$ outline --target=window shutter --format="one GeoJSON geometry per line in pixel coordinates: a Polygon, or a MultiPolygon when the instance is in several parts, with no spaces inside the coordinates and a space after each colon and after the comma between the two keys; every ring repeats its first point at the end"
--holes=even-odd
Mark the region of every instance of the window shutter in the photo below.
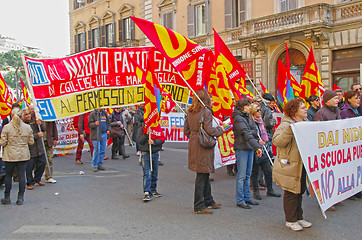
{"type": "Polygon", "coordinates": [[[194,37],[195,35],[195,10],[194,5],[190,5],[187,7],[187,11],[188,17],[187,15],[188,25],[187,29],[188,33],[188,37],[194,37]]]}
{"type": "Polygon", "coordinates": [[[245,4],[246,6],[245,1],[246,0],[239,0],[239,23],[245,21],[246,19],[246,13],[245,8],[246,10],[245,4]]]}
{"type": "Polygon", "coordinates": [[[232,15],[233,10],[232,1],[234,0],[225,0],[225,29],[231,29],[233,27],[232,20],[233,20],[232,15]]]}
{"type": "Polygon", "coordinates": [[[101,43],[101,32],[100,34],[101,30],[100,29],[102,28],[98,27],[96,32],[97,32],[96,36],[97,38],[97,42],[96,47],[99,47],[101,43]]]}
{"type": "Polygon", "coordinates": [[[206,30],[206,34],[209,34],[210,32],[210,18],[209,20],[210,12],[210,5],[209,0],[206,0],[205,9],[206,7],[205,16],[205,20],[206,30]]]}
{"type": "Polygon", "coordinates": [[[135,24],[133,20],[131,20],[130,25],[131,30],[130,28],[131,31],[131,40],[135,40],[135,24]]]}
{"type": "Polygon", "coordinates": [[[123,41],[124,37],[124,32],[123,34],[124,30],[123,21],[122,19],[120,20],[118,20],[119,29],[118,33],[119,31],[119,42],[123,42],[124,40],[123,41]]]}
{"type": "Polygon", "coordinates": [[[289,6],[288,10],[292,10],[297,8],[297,0],[289,0],[289,6]]]}
{"type": "Polygon", "coordinates": [[[89,30],[88,33],[88,49],[94,48],[93,47],[92,41],[93,42],[92,40],[93,38],[92,34],[92,30],[89,30]]]}
{"type": "Polygon", "coordinates": [[[81,35],[81,51],[84,51],[86,48],[86,32],[83,32],[81,35]]]}
{"type": "Polygon", "coordinates": [[[105,26],[101,26],[101,46],[105,46],[106,44],[106,35],[105,26]]]}
{"type": "Polygon", "coordinates": [[[116,41],[115,38],[115,22],[112,22],[111,25],[112,29],[111,30],[111,35],[112,47],[115,46],[116,41]]]}
{"type": "Polygon", "coordinates": [[[78,35],[76,35],[78,34],[74,35],[74,51],[75,53],[79,52],[78,45],[79,47],[78,40],[78,35]]]}

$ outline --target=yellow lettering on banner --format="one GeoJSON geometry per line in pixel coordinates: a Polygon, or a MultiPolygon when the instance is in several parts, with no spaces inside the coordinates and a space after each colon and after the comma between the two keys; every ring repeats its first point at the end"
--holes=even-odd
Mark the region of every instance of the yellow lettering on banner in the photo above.
{"type": "Polygon", "coordinates": [[[323,132],[319,132],[318,135],[318,144],[319,148],[321,148],[325,147],[326,141],[326,134],[323,132]]]}
{"type": "Polygon", "coordinates": [[[189,97],[190,91],[188,88],[179,86],[178,85],[168,84],[162,84],[162,85],[171,95],[172,99],[178,102],[187,103],[188,103],[188,99],[189,97]]]}
{"type": "Polygon", "coordinates": [[[51,99],[57,118],[63,118],[68,117],[86,112],[101,107],[108,107],[125,106],[129,105],[138,104],[144,102],[144,90],[143,86],[132,86],[130,87],[114,88],[98,89],[77,93],[66,95],[56,98],[51,99]]]}

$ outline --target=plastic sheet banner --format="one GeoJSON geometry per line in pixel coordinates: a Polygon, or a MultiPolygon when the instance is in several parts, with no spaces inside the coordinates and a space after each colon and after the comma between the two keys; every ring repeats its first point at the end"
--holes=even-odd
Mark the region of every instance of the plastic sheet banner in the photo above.
{"type": "MultiPolygon", "coordinates": [[[[76,129],[73,124],[74,117],[70,118],[66,118],[61,120],[57,120],[56,123],[57,128],[58,132],[58,139],[57,146],[53,147],[53,153],[59,155],[64,155],[72,153],[76,153],[77,148],[78,144],[78,133],[76,129]]],[[[90,150],[88,142],[85,142],[83,147],[83,151],[88,151],[90,150]]]]}
{"type": "Polygon", "coordinates": [[[188,138],[186,137],[184,133],[185,115],[182,113],[173,113],[173,112],[166,114],[162,111],[160,121],[160,125],[164,132],[164,134],[166,138],[165,142],[188,142],[188,138]]]}
{"type": "MultiPolygon", "coordinates": [[[[326,210],[333,205],[346,199],[361,191],[362,189],[362,117],[348,119],[320,122],[301,122],[291,125],[304,165],[321,209],[324,215],[326,210]]],[[[285,161],[286,167],[289,161],[285,161]]]]}
{"type": "MultiPolygon", "coordinates": [[[[183,103],[188,103],[190,96],[190,91],[185,83],[174,68],[166,60],[161,53],[157,51],[154,47],[144,47],[140,48],[97,48],[72,55],[68,57],[56,59],[36,59],[25,57],[23,60],[32,94],[35,98],[43,120],[49,121],[66,118],[84,113],[100,107],[107,108],[140,104],[144,102],[144,90],[142,85],[135,73],[135,69],[131,63],[129,58],[134,59],[142,68],[146,68],[147,63],[151,64],[150,68],[154,73],[159,81],[171,95],[175,101],[183,103]]],[[[191,76],[198,74],[196,68],[190,68],[187,73],[191,76]]]]}

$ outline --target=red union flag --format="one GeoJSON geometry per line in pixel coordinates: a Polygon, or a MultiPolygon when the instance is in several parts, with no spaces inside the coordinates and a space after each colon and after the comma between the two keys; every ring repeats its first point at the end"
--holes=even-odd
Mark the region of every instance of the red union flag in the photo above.
{"type": "Polygon", "coordinates": [[[11,98],[11,94],[0,72],[0,114],[2,119],[6,118],[9,114],[10,115],[12,109],[11,106],[13,102],[13,101],[11,98]]]}
{"type": "Polygon", "coordinates": [[[171,30],[160,25],[142,19],[136,18],[131,16],[132,19],[155,46],[178,71],[182,70],[185,67],[194,60],[200,55],[208,51],[208,50],[196,43],[178,33],[171,30]]]}
{"type": "Polygon", "coordinates": [[[221,38],[220,37],[215,30],[213,28],[214,32],[215,52],[215,56],[218,62],[222,63],[225,69],[227,76],[230,80],[230,81],[235,82],[240,79],[240,85],[245,88],[245,77],[246,73],[243,67],[242,67],[221,38]]]}

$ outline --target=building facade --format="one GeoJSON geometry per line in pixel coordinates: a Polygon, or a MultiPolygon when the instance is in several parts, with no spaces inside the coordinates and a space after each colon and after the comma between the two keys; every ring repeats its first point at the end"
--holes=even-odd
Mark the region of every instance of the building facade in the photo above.
{"type": "MultiPolygon", "coordinates": [[[[286,43],[288,44],[292,73],[297,80],[301,81],[310,48],[313,47],[316,61],[325,87],[331,89],[334,83],[344,90],[349,90],[351,83],[360,81],[360,65],[362,58],[362,1],[328,0],[200,0],[69,0],[71,48],[72,53],[96,47],[132,47],[153,45],[136,26],[129,17],[133,16],[145,19],[160,24],[176,31],[209,49],[213,49],[213,28],[217,31],[234,55],[245,68],[251,80],[258,86],[260,80],[268,89],[271,93],[276,94],[277,78],[277,62],[280,58],[285,64],[286,52],[286,43]]],[[[249,83],[248,88],[252,89],[249,83]]]]}

